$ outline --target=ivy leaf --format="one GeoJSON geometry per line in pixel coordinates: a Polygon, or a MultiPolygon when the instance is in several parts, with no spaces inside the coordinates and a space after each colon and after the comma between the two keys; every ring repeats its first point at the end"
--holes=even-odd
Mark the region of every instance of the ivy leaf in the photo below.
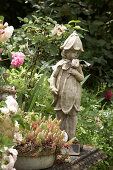
{"type": "Polygon", "coordinates": [[[2,142],[5,146],[6,145],[9,143],[9,137],[7,136],[3,136],[2,138],[2,142]]]}
{"type": "Polygon", "coordinates": [[[20,17],[17,17],[20,21],[24,21],[25,20],[20,17]]]}
{"type": "Polygon", "coordinates": [[[4,149],[6,148],[0,145],[0,152],[5,152],[6,150],[4,149]]]}
{"type": "Polygon", "coordinates": [[[82,21],[78,20],[72,20],[68,22],[68,24],[75,23],[80,23],[82,21]]]}
{"type": "Polygon", "coordinates": [[[24,122],[22,118],[19,114],[15,114],[17,115],[12,116],[12,120],[16,120],[21,126],[23,130],[24,126],[25,128],[24,123],[24,122]]]}
{"type": "Polygon", "coordinates": [[[25,126],[27,130],[30,130],[30,127],[29,123],[25,123],[25,126]]]}
{"type": "Polygon", "coordinates": [[[36,117],[33,115],[32,114],[31,119],[34,121],[36,121],[36,117]]]}

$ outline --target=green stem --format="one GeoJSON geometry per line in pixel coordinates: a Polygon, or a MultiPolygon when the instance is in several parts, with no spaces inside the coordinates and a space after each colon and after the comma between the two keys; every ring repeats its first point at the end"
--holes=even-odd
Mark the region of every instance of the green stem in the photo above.
{"type": "Polygon", "coordinates": [[[0,61],[9,60],[9,58],[4,59],[0,60],[0,61]]]}

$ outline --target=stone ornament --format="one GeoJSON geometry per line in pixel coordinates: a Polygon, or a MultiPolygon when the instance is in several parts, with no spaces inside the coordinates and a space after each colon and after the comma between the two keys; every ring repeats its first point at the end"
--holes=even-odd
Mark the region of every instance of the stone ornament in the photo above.
{"type": "Polygon", "coordinates": [[[81,94],[81,86],[80,82],[84,79],[84,74],[83,76],[82,68],[80,64],[79,59],[77,59],[83,50],[82,43],[77,33],[73,32],[66,40],[62,46],[61,45],[62,53],[61,51],[62,60],[61,60],[54,66],[53,67],[53,72],[50,78],[50,88],[53,96],[53,100],[52,107],[53,105],[55,112],[56,110],[56,118],[61,121],[60,126],[61,130],[65,130],[68,135],[69,140],[76,136],[75,135],[77,122],[77,114],[80,110],[81,94]]]}

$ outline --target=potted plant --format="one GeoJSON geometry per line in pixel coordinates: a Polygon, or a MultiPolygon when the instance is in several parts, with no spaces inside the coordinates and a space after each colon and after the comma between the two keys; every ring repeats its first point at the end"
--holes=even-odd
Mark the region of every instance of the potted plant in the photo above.
{"type": "Polygon", "coordinates": [[[46,120],[45,118],[38,115],[35,115],[35,113],[27,113],[27,114],[24,118],[24,119],[29,125],[29,130],[25,129],[26,130],[22,131],[23,135],[23,139],[22,142],[15,147],[16,148],[18,152],[18,157],[15,166],[17,169],[21,169],[21,166],[23,170],[26,169],[42,169],[51,167],[53,164],[57,155],[61,153],[61,149],[64,147],[67,147],[69,144],[66,143],[67,139],[65,132],[62,132],[59,128],[59,121],[55,119],[53,121],[51,117],[50,117],[46,120]]]}

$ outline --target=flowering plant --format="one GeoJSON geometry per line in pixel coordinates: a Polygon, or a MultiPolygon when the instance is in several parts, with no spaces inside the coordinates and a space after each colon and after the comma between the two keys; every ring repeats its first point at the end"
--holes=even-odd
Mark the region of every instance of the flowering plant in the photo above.
{"type": "Polygon", "coordinates": [[[13,59],[11,63],[11,65],[15,67],[19,67],[23,64],[24,60],[24,56],[26,56],[21,52],[18,52],[14,53],[12,57],[13,57],[13,59]]]}
{"type": "Polygon", "coordinates": [[[106,98],[106,99],[110,101],[112,98],[113,94],[110,89],[109,91],[108,89],[108,92],[107,90],[105,94],[106,98]]]}
{"type": "Polygon", "coordinates": [[[16,148],[21,156],[28,156],[26,155],[33,156],[38,156],[43,153],[54,153],[59,154],[61,150],[62,147],[66,147],[70,145],[70,143],[65,143],[67,142],[67,138],[65,132],[61,131],[59,128],[59,121],[55,119],[53,121],[51,117],[50,116],[47,120],[43,117],[42,119],[41,116],[36,115],[33,113],[30,114],[24,117],[25,120],[26,118],[30,125],[30,129],[28,130],[24,130],[23,132],[23,136],[24,136],[22,141],[18,146],[17,144],[16,148]]]}
{"type": "Polygon", "coordinates": [[[3,26],[3,22],[4,21],[0,20],[0,42],[3,42],[9,39],[12,35],[14,30],[13,26],[8,26],[8,25],[7,21],[6,24],[5,22],[3,26]]]}
{"type": "Polygon", "coordinates": [[[11,96],[8,96],[5,102],[5,107],[3,102],[1,102],[1,106],[0,111],[1,112],[0,117],[0,134],[2,139],[0,142],[0,146],[2,146],[2,150],[0,147],[1,163],[1,165],[2,169],[9,170],[14,170],[14,165],[17,158],[17,155],[26,156],[38,156],[43,153],[47,153],[52,154],[50,153],[55,153],[56,155],[61,154],[61,149],[65,147],[67,148],[71,145],[71,141],[66,142],[68,139],[67,134],[59,129],[59,121],[55,119],[53,121],[51,117],[47,119],[43,118],[40,116],[32,112],[33,113],[25,113],[18,109],[18,104],[15,99],[11,96]],[[5,144],[1,145],[5,140],[5,144]]]}
{"type": "Polygon", "coordinates": [[[18,151],[12,147],[16,146],[15,145],[21,141],[22,141],[22,135],[19,131],[19,125],[17,121],[15,119],[13,122],[12,117],[17,114],[18,108],[18,104],[15,99],[11,96],[8,96],[5,102],[1,102],[0,115],[0,165],[2,169],[7,170],[14,170],[14,168],[13,167],[17,158],[18,151]]]}

